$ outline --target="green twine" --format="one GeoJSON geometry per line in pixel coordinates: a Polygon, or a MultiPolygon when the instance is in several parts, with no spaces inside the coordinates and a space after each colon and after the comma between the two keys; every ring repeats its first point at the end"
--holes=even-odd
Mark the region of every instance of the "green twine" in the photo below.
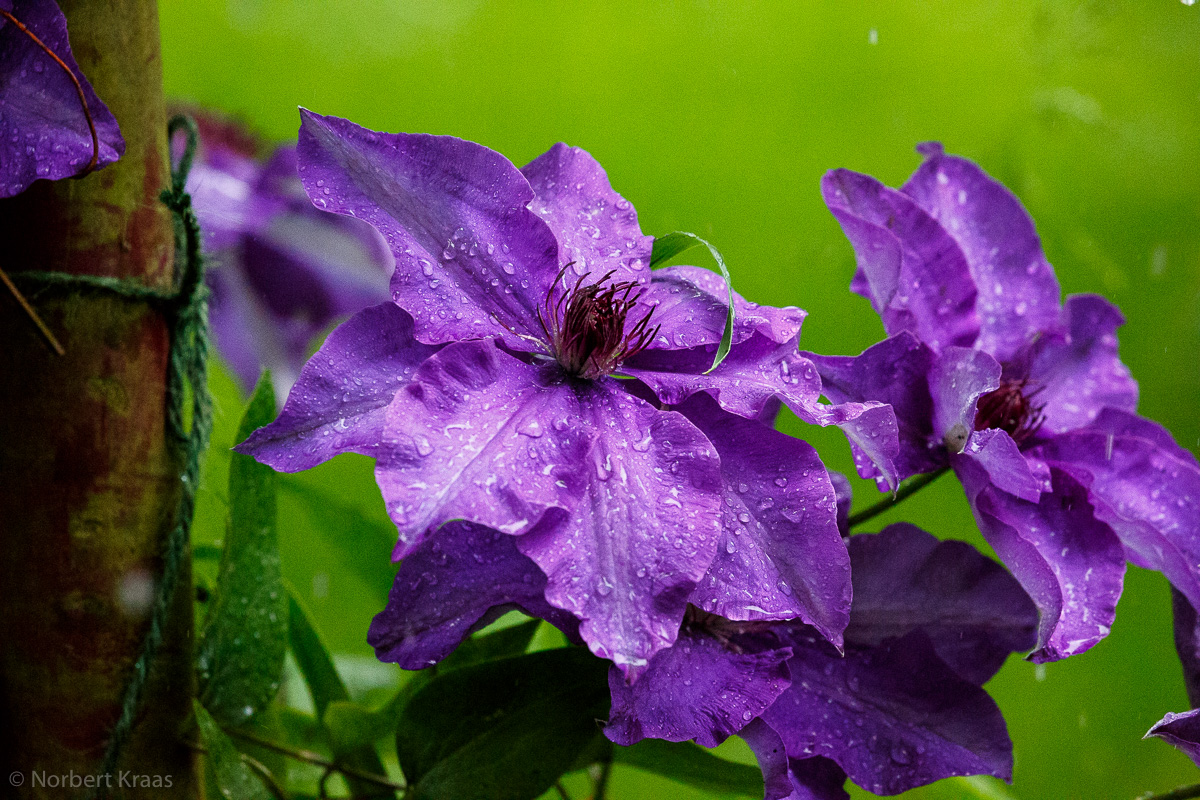
{"type": "MultiPolygon", "coordinates": [[[[208,328],[207,323],[208,290],[204,283],[199,226],[185,186],[197,143],[197,127],[189,117],[177,116],[168,124],[168,141],[182,129],[187,143],[178,167],[172,169],[172,185],[159,196],[173,214],[176,242],[176,279],[172,292],[162,292],[129,280],[55,272],[26,272],[13,275],[14,280],[34,285],[40,294],[57,290],[67,294],[107,296],[150,305],[164,315],[170,334],[167,395],[167,427],[176,447],[182,449],[184,462],[175,524],[166,540],[163,555],[163,570],[152,610],[149,626],[125,693],[120,714],[110,734],[99,775],[111,775],[131,733],[154,659],[161,643],[180,572],[187,554],[201,464],[211,430],[211,399],[207,387],[208,328]],[[187,426],[188,393],[191,400],[191,425],[187,426]]],[[[87,796],[96,800],[107,796],[109,788],[102,783],[87,796]]]]}

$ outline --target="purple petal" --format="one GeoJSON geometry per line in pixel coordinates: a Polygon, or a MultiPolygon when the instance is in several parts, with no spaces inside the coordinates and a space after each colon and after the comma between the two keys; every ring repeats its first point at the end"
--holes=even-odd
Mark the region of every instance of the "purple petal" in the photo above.
{"type": "Polygon", "coordinates": [[[970,458],[986,472],[991,483],[998,489],[1030,502],[1037,502],[1043,490],[1049,491],[1049,486],[1039,477],[1044,470],[1034,469],[1007,432],[996,429],[989,429],[972,433],[961,454],[953,457],[952,461],[970,458]]]}
{"type": "Polygon", "coordinates": [[[379,455],[389,405],[398,391],[412,379],[418,368],[439,349],[420,343],[413,336],[413,322],[407,313],[388,302],[362,311],[334,330],[304,367],[277,420],[255,432],[235,450],[250,455],[279,471],[294,472],[307,469],[344,452],[379,455]]]}
{"type": "Polygon", "coordinates": [[[939,658],[927,636],[918,631],[868,650],[849,649],[843,659],[812,632],[797,630],[790,638],[796,652],[788,662],[793,684],[761,718],[780,735],[789,758],[826,757],[838,763],[855,783],[876,794],[895,794],[948,776],[986,774],[1008,779],[1012,768],[1012,746],[999,710],[984,690],[958,676],[939,658]]]}
{"type": "MultiPolygon", "coordinates": [[[[217,351],[234,373],[243,389],[248,392],[252,390],[266,363],[273,365],[272,380],[276,380],[280,366],[291,364],[286,341],[270,316],[254,296],[240,270],[236,268],[214,268],[219,256],[206,253],[205,278],[211,293],[209,303],[209,324],[217,351]]],[[[285,389],[277,395],[284,396],[294,383],[300,370],[298,366],[291,374],[280,374],[285,389]]]]}
{"type": "Polygon", "coordinates": [[[591,437],[591,450],[577,462],[578,496],[564,525],[520,537],[518,546],[549,576],[546,600],[582,619],[580,632],[595,654],[612,660],[632,679],[656,652],[676,641],[688,597],[713,561],[720,529],[720,466],[714,447],[697,428],[678,412],[662,411],[625,392],[618,380],[573,383],[559,392],[573,392],[574,407],[553,420],[565,430],[578,430],[591,437]]]}
{"type": "Polygon", "coordinates": [[[449,522],[404,559],[393,585],[386,608],[374,617],[367,638],[381,661],[398,663],[404,669],[419,670],[448,656],[463,639],[514,607],[534,617],[545,619],[570,634],[579,624],[569,615],[548,605],[542,595],[547,580],[535,564],[518,552],[514,538],[481,526],[465,522],[449,522]]]}
{"type": "Polygon", "coordinates": [[[972,504],[980,530],[1038,607],[1040,618],[1037,648],[1028,658],[1037,663],[1056,660],[1088,650],[1109,633],[1123,581],[1125,561],[1119,540],[1109,527],[1095,518],[1086,490],[1062,470],[1052,469],[1052,491],[1044,494],[1036,505],[993,488],[981,467],[970,459],[955,459],[955,469],[972,504]]]}
{"type": "Polygon", "coordinates": [[[657,653],[643,673],[630,685],[621,671],[613,666],[608,677],[613,702],[605,734],[616,744],[628,746],[646,737],[679,742],[693,739],[705,747],[715,747],[763,712],[790,683],[785,662],[792,652],[771,633],[734,634],[724,641],[701,629],[685,626],[674,645],[657,653]]]}
{"type": "MultiPolygon", "coordinates": [[[[201,227],[204,248],[209,259],[218,263],[226,257],[222,251],[234,247],[250,224],[255,185],[258,181],[261,169],[257,156],[260,149],[259,141],[239,123],[206,109],[185,106],[181,111],[193,116],[200,133],[194,161],[187,180],[186,187],[201,227]]],[[[173,160],[181,158],[187,139],[180,131],[170,143],[173,160]]]]}
{"type": "Polygon", "coordinates": [[[400,532],[395,558],[401,558],[425,537],[427,531],[455,518],[470,521],[511,534],[525,533],[550,509],[569,510],[581,493],[579,474],[595,432],[572,422],[578,403],[572,388],[557,382],[557,373],[540,370],[498,349],[493,341],[450,344],[423,363],[386,410],[386,422],[375,473],[388,511],[400,532]]]}
{"type": "Polygon", "coordinates": [[[815,364],[822,379],[822,393],[835,403],[878,401],[892,406],[898,428],[899,450],[895,462],[898,479],[903,480],[913,475],[933,471],[945,465],[945,456],[933,434],[933,402],[929,392],[928,375],[935,356],[931,350],[909,333],[903,333],[875,344],[856,357],[826,356],[804,353],[815,364]]]}
{"type": "Polygon", "coordinates": [[[691,595],[692,604],[731,620],[783,620],[801,618],[838,646],[849,615],[851,596],[850,561],[837,526],[836,492],[814,448],[801,440],[780,434],[760,423],[723,412],[712,399],[698,395],[679,409],[708,437],[720,454],[724,501],[722,505],[723,529],[709,573],[691,595]]]}
{"type": "Polygon", "coordinates": [[[1193,707],[1200,706],[1200,616],[1186,597],[1176,587],[1171,587],[1173,618],[1173,629],[1175,648],[1180,660],[1189,701],[1193,707]]]}
{"type": "Polygon", "coordinates": [[[992,677],[1011,652],[1028,650],[1034,645],[1038,620],[1035,606],[1014,578],[999,565],[962,541],[941,541],[909,523],[888,525],[880,534],[857,534],[849,539],[855,599],[846,636],[847,646],[875,646],[918,629],[927,633],[938,655],[962,677],[980,686],[992,677]]]}
{"type": "Polygon", "coordinates": [[[822,426],[837,425],[850,442],[857,470],[862,478],[874,477],[882,490],[894,489],[900,485],[895,460],[900,450],[896,415],[891,406],[876,402],[846,402],[833,405],[819,404],[805,405],[788,403],[790,409],[803,421],[822,426]]]}
{"type": "Polygon", "coordinates": [[[849,535],[848,522],[849,513],[852,505],[853,495],[852,487],[846,476],[839,472],[830,470],[828,473],[835,492],[837,508],[837,522],[839,530],[844,537],[849,535]]]}
{"type": "Polygon", "coordinates": [[[789,758],[781,738],[772,728],[760,719],[756,719],[738,733],[755,754],[763,772],[765,792],[765,800],[849,800],[850,796],[843,788],[846,778],[845,772],[832,760],[821,757],[799,759],[789,758]]]}
{"type": "Polygon", "coordinates": [[[1200,708],[1179,714],[1169,713],[1149,730],[1144,738],[1155,736],[1163,739],[1180,750],[1200,767],[1200,708]]]}
{"type": "Polygon", "coordinates": [[[605,171],[593,157],[584,150],[559,143],[521,169],[536,195],[530,208],[547,223],[558,239],[560,260],[564,263],[572,263],[577,275],[592,273],[600,275],[613,271],[612,281],[649,281],[648,268],[653,246],[653,236],[642,235],[633,206],[612,189],[605,171]]]}
{"type": "Polygon", "coordinates": [[[1169,433],[1152,422],[1110,408],[1098,418],[1099,425],[1054,436],[1036,451],[1054,466],[1070,474],[1088,489],[1089,501],[1095,506],[1096,517],[1109,525],[1136,562],[1161,572],[1195,604],[1200,604],[1200,544],[1195,533],[1200,529],[1200,467],[1195,458],[1171,441],[1169,433]]]}
{"type": "Polygon", "coordinates": [[[964,254],[952,237],[930,216],[905,195],[882,185],[872,177],[844,170],[827,172],[821,183],[825,201],[854,246],[859,271],[865,279],[873,305],[882,318],[888,336],[910,330],[937,352],[947,345],[972,346],[979,331],[979,321],[975,314],[976,292],[964,254]]]}
{"type": "Polygon", "coordinates": [[[1044,255],[1032,219],[1012,193],[968,159],[944,154],[939,144],[929,143],[917,148],[927,158],[901,190],[943,226],[965,253],[978,294],[976,310],[982,328],[975,346],[1005,363],[1043,331],[1053,327],[1059,316],[1059,286],[1044,255]]]}
{"type": "Polygon", "coordinates": [[[1063,311],[1065,332],[1052,334],[1041,347],[1032,365],[1029,378],[1037,393],[1035,399],[1045,417],[1042,429],[1052,432],[1061,432],[1084,426],[1093,420],[1105,406],[1133,413],[1136,409],[1138,388],[1127,367],[1118,359],[1115,329],[1125,322],[1120,312],[1103,298],[1093,295],[1074,295],[1067,298],[1063,311]]]}
{"type": "Polygon", "coordinates": [[[952,453],[961,452],[975,428],[977,402],[981,396],[999,387],[1002,370],[1000,364],[988,354],[968,348],[950,347],[934,360],[929,373],[929,390],[934,402],[933,434],[937,441],[943,442],[952,453]]]}
{"type": "Polygon", "coordinates": [[[524,176],[501,155],[476,144],[455,138],[413,134],[378,134],[343,120],[302,111],[299,151],[301,180],[317,208],[366,219],[387,238],[397,262],[391,285],[394,300],[415,317],[417,337],[428,344],[497,336],[511,348],[523,351],[545,349],[537,314],[559,270],[558,245],[548,225],[526,206],[535,196],[524,176]]]}
{"type": "MultiPolygon", "coordinates": [[[[85,111],[73,80],[33,39],[13,24],[0,25],[0,197],[11,197],[23,191],[37,179],[57,180],[81,174],[95,153],[85,111]]],[[[99,145],[97,167],[103,167],[119,159],[126,147],[115,118],[96,94],[75,61],[70,47],[66,20],[54,0],[15,0],[6,8],[66,64],[80,85],[96,130],[99,145]]]]}

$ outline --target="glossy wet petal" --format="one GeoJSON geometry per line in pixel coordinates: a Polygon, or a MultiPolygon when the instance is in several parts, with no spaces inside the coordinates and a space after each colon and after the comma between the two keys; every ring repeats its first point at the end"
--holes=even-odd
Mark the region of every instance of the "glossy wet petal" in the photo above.
{"type": "Polygon", "coordinates": [[[411,380],[419,368],[439,348],[421,344],[413,336],[413,322],[405,312],[388,302],[362,311],[335,330],[304,367],[278,418],[235,448],[280,471],[293,472],[309,468],[345,451],[378,456],[384,437],[387,409],[398,391],[411,380]]]}
{"type": "Polygon", "coordinates": [[[938,655],[962,677],[980,686],[992,677],[1011,652],[1029,650],[1035,643],[1038,618],[1035,606],[1015,579],[998,564],[962,541],[941,541],[907,522],[890,525],[880,533],[853,535],[848,542],[854,583],[854,603],[846,636],[847,647],[875,646],[918,629],[928,635],[938,655]]]}
{"type": "MultiPolygon", "coordinates": [[[[57,180],[82,174],[95,152],[87,118],[74,82],[56,61],[14,24],[0,25],[0,197],[11,197],[23,191],[37,179],[57,180]]],[[[64,62],[79,83],[96,130],[99,145],[97,167],[103,167],[119,159],[126,147],[114,116],[96,94],[73,57],[69,41],[66,20],[54,0],[15,0],[5,8],[64,62]]]]}
{"type": "Polygon", "coordinates": [[[404,559],[396,576],[386,608],[374,617],[367,637],[380,660],[399,664],[404,669],[417,670],[436,663],[451,653],[463,639],[513,608],[546,620],[571,633],[579,624],[569,615],[548,605],[542,593],[547,580],[535,564],[518,552],[514,538],[485,527],[465,522],[452,522],[445,525],[404,559]]]}
{"type": "Polygon", "coordinates": [[[731,620],[774,620],[803,619],[838,646],[848,618],[851,598],[850,562],[838,528],[835,490],[816,451],[804,441],[780,434],[760,423],[723,412],[712,400],[701,394],[679,408],[710,439],[720,456],[723,488],[722,531],[712,566],[691,597],[693,605],[731,620]]]}
{"type": "Polygon", "coordinates": [[[738,734],[753,751],[763,772],[765,792],[765,800],[849,800],[850,795],[843,788],[846,778],[845,772],[832,760],[821,757],[798,759],[789,758],[781,738],[772,728],[760,719],[755,719],[738,734]]]}
{"type": "Polygon", "coordinates": [[[347,121],[302,111],[299,151],[301,179],[316,207],[365,219],[386,237],[397,263],[391,286],[394,300],[415,317],[417,337],[428,344],[497,336],[513,349],[539,351],[544,337],[536,312],[545,299],[560,267],[557,241],[548,224],[527,207],[535,194],[524,177],[505,157],[479,145],[452,137],[375,133],[347,121]]]}
{"type": "Polygon", "coordinates": [[[1163,739],[1180,750],[1200,767],[1200,708],[1181,713],[1169,713],[1149,730],[1145,737],[1155,736],[1163,739]]]}

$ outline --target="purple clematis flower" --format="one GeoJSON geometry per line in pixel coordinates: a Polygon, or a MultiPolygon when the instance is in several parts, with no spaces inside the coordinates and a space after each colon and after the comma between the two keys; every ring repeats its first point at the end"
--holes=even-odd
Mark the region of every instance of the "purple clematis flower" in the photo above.
{"type": "Polygon", "coordinates": [[[900,191],[891,189],[868,176],[841,170],[825,175],[822,192],[854,247],[859,266],[851,287],[872,301],[890,337],[853,358],[810,356],[822,374],[825,395],[836,401],[885,400],[897,410],[901,449],[895,461],[900,478],[951,467],[961,480],[982,532],[1039,606],[1042,622],[1033,661],[1054,660],[1084,651],[1108,634],[1122,586],[1125,559],[1161,571],[1194,603],[1200,600],[1200,469],[1192,455],[1176,445],[1162,426],[1136,416],[1137,386],[1118,357],[1114,331],[1124,321],[1115,307],[1096,295],[1073,295],[1060,305],[1059,288],[1030,218],[1016,198],[971,161],[944,154],[938,144],[921,145],[926,160],[900,191]]]}
{"type": "Polygon", "coordinates": [[[212,293],[210,316],[217,348],[245,388],[251,387],[263,369],[270,369],[279,396],[284,396],[298,375],[312,340],[338,319],[388,299],[388,278],[394,262],[383,238],[366,223],[313,208],[298,178],[295,146],[276,147],[264,161],[264,145],[241,124],[206,110],[186,109],[197,121],[201,136],[198,156],[187,182],[202,229],[209,269],[206,273],[212,293]]]}
{"type": "Polygon", "coordinates": [[[124,153],[125,145],[114,116],[97,96],[77,65],[69,44],[66,20],[54,0],[0,0],[0,198],[15,196],[38,179],[56,180],[81,175],[116,161],[124,153]]]}
{"type": "Polygon", "coordinates": [[[498,153],[452,137],[377,134],[342,120],[303,112],[299,149],[301,179],[317,207],[369,221],[385,236],[397,261],[391,285],[394,305],[369,308],[338,329],[305,367],[278,420],[238,448],[283,471],[303,470],[341,451],[362,452],[377,458],[376,478],[400,537],[394,557],[405,559],[390,608],[377,618],[370,637],[382,656],[420,667],[443,656],[453,635],[481,624],[496,606],[513,605],[544,616],[546,604],[564,614],[561,623],[632,679],[677,638],[689,599],[698,592],[736,618],[805,619],[832,639],[839,636],[850,596],[829,478],[809,449],[795,462],[748,463],[731,491],[721,425],[751,424],[741,445],[751,451],[776,434],[753,419],[781,400],[815,423],[841,425],[886,474],[898,449],[891,410],[875,402],[822,406],[816,369],[795,352],[802,311],[755,306],[734,295],[737,318],[727,359],[707,375],[723,333],[730,294],[722,281],[692,267],[650,272],[653,238],[641,234],[632,205],[612,189],[602,168],[585,152],[560,144],[519,170],[498,153]],[[734,529],[757,513],[734,499],[752,481],[775,489],[782,515],[806,526],[805,509],[825,508],[811,524],[834,567],[829,573],[817,552],[788,552],[783,563],[723,560],[738,588],[700,587],[719,553],[735,554],[734,529]],[[497,575],[511,576],[489,588],[486,572],[431,582],[416,564],[435,564],[470,537],[493,537],[470,548],[497,575]],[[402,601],[409,591],[459,591],[473,579],[477,590],[466,600],[445,603],[442,640],[412,641],[412,632],[437,626],[402,601]],[[725,422],[706,423],[670,406],[700,395],[725,422]]]}

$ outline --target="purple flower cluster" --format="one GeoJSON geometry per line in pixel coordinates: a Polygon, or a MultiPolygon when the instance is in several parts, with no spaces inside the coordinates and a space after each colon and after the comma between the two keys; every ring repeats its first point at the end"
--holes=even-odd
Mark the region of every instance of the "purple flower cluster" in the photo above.
{"type": "Polygon", "coordinates": [[[1011,775],[1012,749],[1000,712],[981,687],[1012,652],[1030,649],[1043,661],[1083,650],[1108,630],[1126,556],[1191,579],[1180,517],[1194,464],[1157,426],[1132,415],[1136,388],[1115,355],[1116,311],[1097,297],[1070,298],[1064,308],[1028,218],[1010,194],[969,163],[929,148],[927,164],[901,193],[849,172],[830,173],[826,197],[860,254],[854,287],[874,301],[892,337],[853,360],[799,353],[802,310],[761,306],[733,294],[719,275],[693,266],[651,270],[655,241],[641,232],[635,212],[588,153],[559,144],[521,169],[485,147],[450,137],[375,133],[343,120],[304,112],[298,152],[300,180],[317,208],[368,222],[383,236],[395,260],[390,302],[367,308],[336,329],[303,368],[278,418],[236,448],[282,471],[304,470],[345,451],[371,455],[387,510],[399,530],[399,569],[388,605],[374,620],[368,637],[380,658],[414,670],[439,662],[465,638],[513,608],[545,620],[611,663],[608,738],[625,746],[647,737],[714,745],[738,733],[760,757],[768,798],[840,798],[846,777],[876,793],[894,793],[955,774],[1011,775]],[[861,473],[893,488],[907,476],[952,466],[963,478],[981,525],[1017,578],[971,548],[901,523],[876,534],[847,535],[845,480],[827,472],[812,446],[772,429],[782,404],[809,423],[839,426],[851,440],[861,473]]]}

